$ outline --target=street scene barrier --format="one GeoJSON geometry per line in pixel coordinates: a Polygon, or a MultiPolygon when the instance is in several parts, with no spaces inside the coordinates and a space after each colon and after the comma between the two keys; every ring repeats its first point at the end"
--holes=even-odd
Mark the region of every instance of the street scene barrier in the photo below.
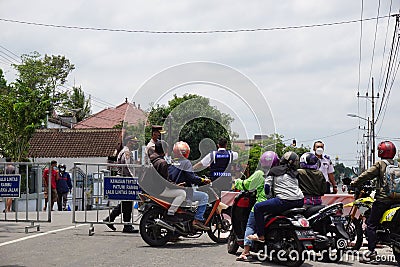
{"type": "MultiPolygon", "coordinates": [[[[42,174],[44,169],[50,166],[50,164],[29,162],[4,162],[0,164],[0,210],[2,211],[0,214],[0,222],[26,222],[31,224],[25,227],[25,233],[28,233],[28,229],[35,228],[40,232],[40,223],[45,222],[51,222],[51,209],[49,209],[45,212],[42,211],[44,204],[44,192],[42,174]]],[[[51,190],[49,190],[49,199],[51,199],[51,190]]]]}
{"type": "Polygon", "coordinates": [[[137,225],[140,218],[137,207],[141,190],[138,184],[138,178],[142,171],[142,166],[135,164],[118,164],[96,163],[74,163],[74,167],[72,171],[73,188],[72,193],[72,222],[78,224],[90,224],[89,235],[94,235],[94,224],[107,224],[111,222],[102,221],[109,216],[114,208],[119,208],[120,216],[112,223],[115,225],[137,225]],[[122,212],[121,201],[130,201],[133,205],[130,222],[124,222],[122,212]],[[118,176],[118,169],[123,167],[128,167],[133,175],[133,177],[118,176]]]}

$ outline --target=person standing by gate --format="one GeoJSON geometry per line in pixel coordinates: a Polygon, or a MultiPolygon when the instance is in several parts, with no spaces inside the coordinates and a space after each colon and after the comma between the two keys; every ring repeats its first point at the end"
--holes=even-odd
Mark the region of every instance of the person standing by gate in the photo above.
{"type": "MultiPolygon", "coordinates": [[[[103,222],[110,222],[106,224],[111,230],[115,231],[116,229],[114,225],[110,223],[114,221],[116,217],[122,213],[123,217],[123,221],[129,223],[131,219],[133,207],[133,201],[123,201],[114,208],[110,214],[110,216],[104,219],[103,222]]],[[[128,136],[124,138],[125,145],[123,148],[119,153],[117,157],[117,164],[132,164],[134,163],[133,159],[132,150],[136,140],[135,140],[133,136],[128,136]]],[[[131,166],[124,166],[118,168],[118,175],[129,177],[134,177],[134,171],[131,166]]],[[[122,232],[127,233],[137,233],[140,232],[136,229],[134,229],[132,225],[124,225],[122,232]]]]}
{"type": "Polygon", "coordinates": [[[324,143],[321,141],[315,141],[313,147],[313,151],[314,149],[315,154],[320,161],[320,167],[319,169],[323,174],[326,180],[326,194],[337,194],[337,185],[334,176],[334,169],[333,164],[329,156],[325,154],[323,154],[324,152],[324,143]],[[331,185],[332,187],[332,193],[331,190],[331,185]]]}
{"type": "MultiPolygon", "coordinates": [[[[53,206],[55,201],[57,201],[57,197],[56,182],[58,178],[57,161],[53,160],[52,162],[51,160],[51,206],[51,210],[53,210],[53,206]]],[[[48,196],[48,189],[49,173],[49,169],[45,168],[43,175],[44,196],[45,200],[45,206],[43,210],[45,211],[47,210],[48,196]]]]}
{"type": "MultiPolygon", "coordinates": [[[[5,168],[5,174],[15,174],[16,172],[16,168],[9,162],[11,162],[11,158],[6,158],[6,162],[8,163],[6,167],[5,168]]],[[[11,198],[7,198],[6,201],[6,208],[2,211],[5,212],[11,212],[12,205],[13,199],[11,198]]]]}
{"type": "Polygon", "coordinates": [[[67,210],[67,198],[68,192],[70,192],[72,188],[72,184],[71,180],[70,175],[66,170],[66,166],[65,164],[61,164],[59,165],[58,166],[59,174],[57,182],[57,201],[58,211],[67,210]]]}

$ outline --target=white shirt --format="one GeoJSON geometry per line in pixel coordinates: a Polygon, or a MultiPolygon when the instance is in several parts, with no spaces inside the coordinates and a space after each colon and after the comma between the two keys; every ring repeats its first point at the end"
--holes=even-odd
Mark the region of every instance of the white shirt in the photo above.
{"type": "MultiPolygon", "coordinates": [[[[210,165],[213,159],[212,160],[209,152],[201,161],[202,165],[205,167],[210,165]]],[[[232,153],[232,160],[236,160],[238,157],[238,153],[233,151],[231,151],[232,153]]],[[[225,150],[227,149],[224,148],[219,148],[218,151],[225,150]]]]}
{"type": "Polygon", "coordinates": [[[319,169],[323,174],[327,182],[330,182],[328,175],[328,174],[333,173],[334,173],[334,168],[329,156],[327,155],[322,155],[322,158],[318,160],[320,160],[321,165],[319,169]]]}

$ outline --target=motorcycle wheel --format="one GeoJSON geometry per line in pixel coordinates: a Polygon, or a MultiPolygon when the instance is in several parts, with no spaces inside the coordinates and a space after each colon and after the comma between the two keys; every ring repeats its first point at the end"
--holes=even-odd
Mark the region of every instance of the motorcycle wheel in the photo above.
{"type": "Polygon", "coordinates": [[[363,236],[362,221],[361,221],[357,219],[351,220],[350,216],[346,216],[346,220],[345,229],[347,233],[348,233],[350,237],[350,241],[347,246],[347,249],[354,250],[358,250],[361,248],[363,241],[363,236]]]}
{"type": "Polygon", "coordinates": [[[151,209],[145,212],[142,217],[140,223],[140,234],[142,238],[148,245],[156,247],[159,246],[164,246],[169,240],[171,236],[171,232],[164,228],[160,226],[155,224],[155,219],[164,219],[164,211],[160,209],[156,208],[157,209],[151,209]]]}
{"type": "Polygon", "coordinates": [[[209,224],[210,229],[211,230],[207,231],[208,236],[215,242],[218,243],[227,243],[228,239],[229,236],[232,229],[230,212],[226,210],[222,210],[221,214],[216,213],[213,215],[209,224]]]}
{"type": "Polygon", "coordinates": [[[239,245],[238,245],[236,236],[233,231],[231,231],[227,241],[227,249],[229,254],[231,254],[235,255],[237,252],[239,248],[239,245]]]}
{"type": "Polygon", "coordinates": [[[272,238],[273,242],[277,242],[279,247],[281,248],[280,251],[284,250],[286,255],[279,255],[279,256],[274,253],[271,254],[273,261],[279,264],[283,264],[290,267],[296,267],[300,266],[304,263],[305,259],[303,256],[303,252],[304,248],[302,244],[298,239],[296,235],[293,230],[275,229],[271,231],[266,235],[266,242],[272,238]],[[283,262],[278,259],[285,258],[283,262]]]}

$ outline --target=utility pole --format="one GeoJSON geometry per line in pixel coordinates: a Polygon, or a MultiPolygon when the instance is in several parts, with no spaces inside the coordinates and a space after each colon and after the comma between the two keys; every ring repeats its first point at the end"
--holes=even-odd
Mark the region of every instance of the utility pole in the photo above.
{"type": "MultiPolygon", "coordinates": [[[[371,167],[375,162],[375,103],[374,98],[375,100],[374,91],[374,79],[372,76],[372,101],[371,99],[372,105],[372,117],[371,124],[372,142],[372,146],[371,150],[372,156],[372,160],[371,167]]],[[[376,98],[380,97],[379,96],[378,94],[376,98]]]]}
{"type": "Polygon", "coordinates": [[[366,99],[371,101],[372,105],[371,109],[372,113],[372,117],[370,121],[368,117],[368,129],[370,126],[370,131],[368,131],[368,140],[372,140],[371,150],[370,163],[371,167],[374,164],[375,160],[375,122],[376,124],[375,117],[375,99],[379,98],[379,92],[375,97],[374,92],[374,79],[372,76],[372,96],[368,96],[368,91],[365,96],[360,96],[357,92],[357,97],[362,98],[366,98],[366,99]]]}

